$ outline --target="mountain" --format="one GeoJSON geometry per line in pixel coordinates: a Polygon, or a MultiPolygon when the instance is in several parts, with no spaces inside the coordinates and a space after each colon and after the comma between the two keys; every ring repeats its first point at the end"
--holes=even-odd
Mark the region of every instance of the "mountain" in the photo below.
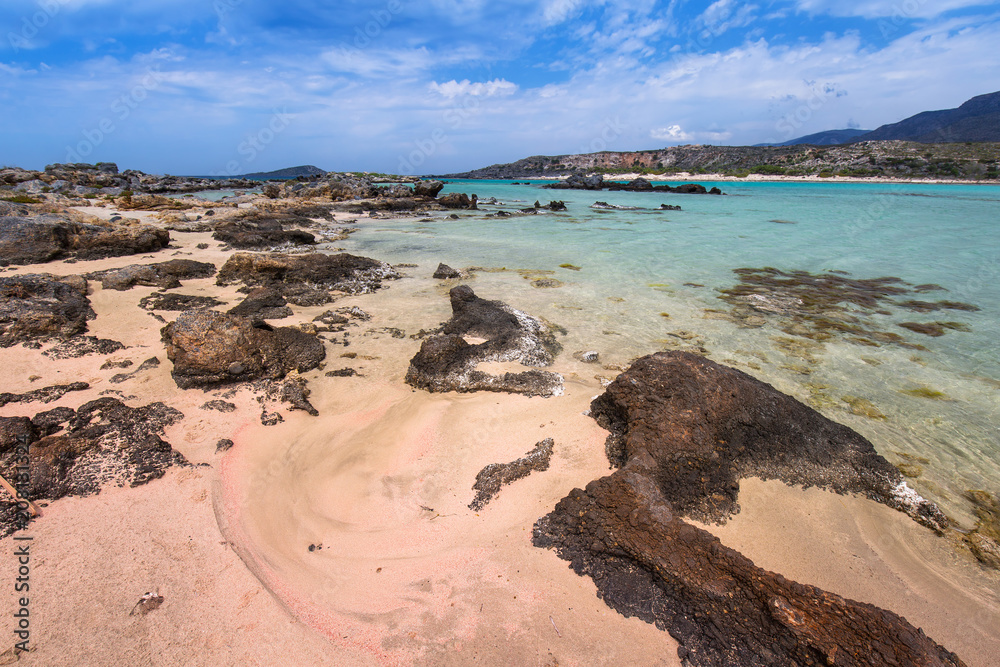
{"type": "Polygon", "coordinates": [[[775,143],[755,144],[756,147],[774,146],[815,145],[839,145],[849,143],[870,132],[869,130],[851,129],[843,129],[839,130],[830,130],[812,134],[780,143],[775,143]]]}
{"type": "Polygon", "coordinates": [[[873,131],[854,139],[854,141],[887,140],[900,140],[924,143],[990,142],[1000,142],[1000,91],[974,97],[955,109],[923,112],[896,123],[884,125],[873,131]]]}
{"type": "Polygon", "coordinates": [[[319,176],[328,172],[312,165],[287,168],[269,172],[260,172],[243,175],[241,178],[255,180],[286,180],[293,179],[300,176],[319,176]]]}

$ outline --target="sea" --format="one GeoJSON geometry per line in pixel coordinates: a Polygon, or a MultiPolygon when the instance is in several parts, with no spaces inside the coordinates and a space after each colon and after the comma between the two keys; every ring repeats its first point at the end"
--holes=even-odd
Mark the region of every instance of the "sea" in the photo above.
{"type": "Polygon", "coordinates": [[[987,185],[769,182],[713,182],[725,195],[555,190],[530,181],[451,180],[443,191],[477,194],[481,209],[365,223],[338,248],[397,264],[413,264],[405,271],[427,279],[440,262],[458,269],[474,269],[468,282],[481,297],[501,300],[558,326],[566,354],[591,350],[601,353],[594,374],[609,376],[638,357],[661,350],[687,349],[747,372],[862,433],[891,462],[900,467],[912,487],[941,506],[960,528],[973,528],[976,519],[966,492],[979,488],[1000,496],[1000,187],[987,185]],[[810,309],[805,320],[795,315],[803,295],[793,287],[804,280],[813,285],[845,286],[873,301],[838,301],[835,292],[810,309]],[[793,286],[790,292],[728,293],[745,278],[764,275],[793,286]],[[863,325],[866,336],[829,327],[830,320],[863,325]],[[931,336],[899,325],[930,324],[931,336]],[[544,209],[553,199],[565,202],[565,212],[544,209]],[[898,293],[882,294],[880,284],[898,288],[898,293]],[[812,323],[823,320],[827,327],[818,335],[812,323]],[[525,214],[537,201],[544,208],[536,214],[525,214]],[[598,201],[618,208],[593,208],[598,201]]]}

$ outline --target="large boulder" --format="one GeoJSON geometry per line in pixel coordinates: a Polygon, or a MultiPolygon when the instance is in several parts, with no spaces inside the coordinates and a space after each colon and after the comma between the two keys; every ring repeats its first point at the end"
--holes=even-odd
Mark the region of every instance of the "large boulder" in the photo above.
{"type": "Polygon", "coordinates": [[[463,193],[449,193],[442,196],[437,199],[438,204],[448,209],[458,209],[477,210],[477,200],[474,194],[471,199],[468,195],[463,193]]]}
{"type": "Polygon", "coordinates": [[[227,222],[216,227],[213,238],[234,248],[251,249],[269,248],[284,245],[312,245],[316,243],[314,234],[298,229],[289,229],[290,226],[311,226],[313,223],[311,219],[289,213],[278,213],[253,211],[236,220],[227,222]]]}
{"type": "Polygon", "coordinates": [[[41,263],[57,259],[72,258],[89,260],[157,251],[167,246],[170,240],[169,232],[151,226],[134,223],[117,223],[87,224],[75,221],[61,215],[45,214],[37,215],[24,209],[25,215],[0,217],[0,265],[41,263]]]}
{"type": "Polygon", "coordinates": [[[436,198],[440,192],[444,187],[444,183],[437,180],[423,180],[414,184],[414,195],[432,198],[436,198]]]}
{"type": "Polygon", "coordinates": [[[262,323],[255,323],[249,318],[207,310],[185,311],[172,323],[163,328],[161,333],[168,357],[174,364],[172,375],[177,385],[183,389],[263,379],[280,379],[292,370],[303,372],[316,368],[325,357],[325,351],[322,341],[295,328],[274,328],[262,323]]]}
{"type": "Polygon", "coordinates": [[[487,301],[476,296],[469,286],[458,286],[449,291],[454,316],[441,329],[441,334],[427,338],[411,361],[405,381],[413,386],[433,392],[456,391],[460,392],[493,391],[545,396],[561,394],[563,378],[558,374],[537,370],[494,375],[475,369],[480,363],[515,361],[527,366],[549,366],[561,348],[547,325],[535,318],[498,301],[487,301]],[[472,345],[465,340],[465,336],[485,338],[485,342],[472,345]]]}
{"type": "Polygon", "coordinates": [[[746,374],[685,352],[664,352],[639,359],[591,403],[591,415],[610,432],[606,445],[610,462],[621,469],[572,492],[535,525],[534,544],[555,549],[578,574],[592,576],[603,600],[626,616],[636,616],[667,630],[680,643],[679,656],[688,664],[705,667],[723,664],[770,665],[824,664],[921,665],[962,665],[961,661],[897,615],[768,573],[703,530],[683,521],[684,516],[720,521],[735,511],[740,479],[750,476],[861,494],[904,512],[938,532],[948,524],[941,512],[906,486],[899,472],[877,453],[865,438],[746,374]]]}
{"type": "Polygon", "coordinates": [[[79,276],[59,277],[46,274],[29,274],[0,278],[0,347],[9,347],[15,344],[53,339],[65,339],[87,331],[87,321],[96,317],[87,296],[87,282],[79,276]]]}

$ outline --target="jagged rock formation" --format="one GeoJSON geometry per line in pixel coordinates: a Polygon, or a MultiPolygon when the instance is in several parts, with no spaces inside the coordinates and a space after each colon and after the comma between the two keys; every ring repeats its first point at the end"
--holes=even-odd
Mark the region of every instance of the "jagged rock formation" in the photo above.
{"type": "MultiPolygon", "coordinates": [[[[10,480],[25,498],[54,500],[69,495],[90,495],[111,484],[137,486],[162,476],[170,465],[187,463],[161,436],[166,427],[184,418],[180,412],[161,403],[132,408],[113,398],[103,398],[86,403],[77,410],[61,408],[37,414],[28,424],[23,417],[0,421],[0,468],[16,472],[10,480]]],[[[18,512],[17,505],[3,500],[0,504],[0,536],[5,536],[27,522],[27,515],[18,512]]]]}
{"type": "Polygon", "coordinates": [[[544,396],[558,395],[562,390],[562,377],[557,374],[536,370],[500,375],[492,375],[475,369],[480,363],[515,361],[527,366],[549,366],[561,347],[547,326],[539,320],[498,301],[490,301],[478,298],[470,287],[462,285],[454,288],[449,293],[454,317],[441,327],[441,334],[425,339],[420,349],[411,361],[405,380],[408,384],[433,392],[457,391],[466,392],[485,390],[544,396]],[[485,342],[471,345],[463,336],[485,338],[485,342]]]}
{"type": "Polygon", "coordinates": [[[13,186],[18,191],[36,195],[49,191],[69,196],[98,195],[120,196],[125,191],[152,193],[181,193],[220,189],[248,189],[257,186],[258,182],[242,179],[211,179],[205,178],[150,175],[136,170],[127,170],[120,173],[117,165],[113,163],[69,163],[48,165],[43,172],[33,171],[16,168],[7,168],[0,170],[0,183],[13,186]]]}
{"type": "Polygon", "coordinates": [[[605,602],[627,616],[637,616],[666,630],[680,643],[679,656],[694,666],[835,664],[840,665],[961,665],[960,660],[893,613],[796,583],[761,569],[705,531],[683,521],[682,515],[720,521],[737,509],[738,483],[742,477],[755,476],[861,494],[900,510],[935,530],[943,530],[947,521],[934,505],[922,499],[904,484],[901,476],[864,438],[743,373],[685,352],[665,352],[641,358],[591,404],[592,416],[611,433],[606,444],[610,460],[621,469],[572,492],[535,525],[534,544],[555,549],[579,574],[592,576],[605,602]]]}
{"type": "Polygon", "coordinates": [[[170,239],[168,231],[132,222],[81,222],[82,216],[65,213],[50,213],[36,205],[10,205],[0,201],[0,266],[42,263],[58,259],[73,258],[87,260],[121,256],[158,251],[169,244],[170,239]]]}
{"type": "Polygon", "coordinates": [[[534,471],[542,472],[548,469],[554,446],[553,438],[546,438],[536,444],[534,448],[523,457],[511,462],[503,464],[496,463],[487,465],[477,474],[476,481],[472,488],[477,494],[468,507],[475,511],[479,511],[499,493],[502,487],[527,476],[534,471]]]}
{"type": "Polygon", "coordinates": [[[123,268],[89,273],[84,276],[89,280],[100,280],[103,288],[119,291],[126,291],[137,285],[156,287],[166,290],[181,287],[181,279],[209,278],[217,272],[214,264],[184,259],[176,259],[154,264],[132,265],[123,268]]]}
{"type": "Polygon", "coordinates": [[[280,379],[293,370],[304,372],[316,368],[325,357],[324,345],[318,338],[291,327],[273,328],[263,323],[255,323],[249,318],[207,310],[183,312],[176,321],[165,326],[161,333],[168,357],[174,364],[172,375],[178,387],[183,389],[263,379],[280,379]]]}
{"type": "Polygon", "coordinates": [[[328,293],[332,290],[353,294],[371,293],[382,287],[382,280],[394,280],[399,278],[398,274],[389,264],[372,259],[342,253],[330,255],[320,253],[300,255],[241,253],[234,253],[221,269],[217,278],[218,285],[227,285],[242,282],[248,287],[267,286],[277,289],[291,302],[300,305],[319,305],[333,300],[328,293]]]}
{"type": "Polygon", "coordinates": [[[20,276],[0,278],[0,347],[8,347],[20,343],[38,344],[41,340],[66,339],[87,330],[87,321],[96,317],[87,295],[87,282],[79,276],[59,277],[47,274],[29,274],[20,276]]]}
{"type": "MultiPolygon", "coordinates": [[[[236,218],[216,226],[213,238],[226,244],[231,248],[246,249],[261,249],[287,245],[313,245],[317,242],[314,235],[301,229],[289,229],[294,226],[308,227],[314,224],[310,218],[286,209],[281,211],[260,211],[255,209],[241,214],[236,218]]],[[[324,209],[322,213],[329,217],[329,212],[324,209]]]]}

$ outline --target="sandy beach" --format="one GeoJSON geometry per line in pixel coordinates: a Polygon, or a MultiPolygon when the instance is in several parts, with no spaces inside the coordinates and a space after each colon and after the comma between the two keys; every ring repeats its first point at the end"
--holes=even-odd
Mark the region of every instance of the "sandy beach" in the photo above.
{"type": "MultiPolygon", "coordinates": [[[[411,336],[449,319],[448,290],[463,281],[431,279],[435,266],[399,267],[403,277],[370,294],[338,297],[333,305],[299,306],[274,326],[306,325],[329,309],[356,306],[372,317],[350,323],[350,346],[327,340],[325,364],[303,374],[319,417],[289,408],[242,385],[206,390],[177,388],[161,339],[162,322],[136,304],[156,287],[113,291],[91,280],[89,296],[96,314],[87,334],[123,342],[127,348],[111,354],[57,360],[21,346],[0,349],[5,391],[17,394],[73,380],[90,384],[43,407],[13,403],[0,407],[2,417],[24,416],[112,395],[133,406],[161,401],[185,415],[162,436],[192,465],[171,467],[163,477],[133,488],[105,488],[100,494],[51,501],[26,531],[32,538],[31,602],[33,651],[15,656],[10,635],[0,647],[0,664],[55,665],[104,664],[207,665],[230,664],[680,665],[675,640],[655,626],[617,613],[598,597],[592,579],[576,575],[554,552],[531,545],[532,526],[570,492],[610,472],[603,446],[607,432],[585,413],[603,386],[595,374],[616,375],[562,353],[549,370],[564,376],[564,395],[547,398],[495,393],[427,393],[402,381],[421,341],[411,336]],[[514,461],[547,437],[555,442],[551,466],[505,487],[479,512],[469,509],[477,473],[487,464],[514,461]],[[140,362],[155,357],[160,363],[119,382],[107,360],[140,362]],[[147,614],[129,614],[148,591],[163,596],[163,605],[147,614]],[[210,400],[230,401],[236,409],[225,413],[202,407],[210,400]],[[261,408],[283,415],[277,426],[262,425],[261,408]],[[329,377],[327,372],[350,368],[356,375],[329,377]],[[226,452],[216,451],[223,438],[234,443],[226,452]]],[[[741,483],[740,513],[725,525],[701,525],[766,570],[898,613],[971,666],[989,667],[1000,650],[1000,574],[982,568],[968,553],[902,514],[863,498],[751,479],[741,483]]],[[[208,232],[171,232],[172,245],[152,255],[10,267],[3,277],[41,272],[68,275],[181,258],[222,265],[231,254],[208,232]]],[[[231,308],[243,298],[236,285],[218,286],[214,277],[185,280],[178,293],[217,298],[231,308]]],[[[14,537],[1,539],[0,582],[15,579],[14,537]]],[[[507,300],[495,280],[475,287],[482,298],[507,300]]],[[[19,595],[4,585],[2,617],[10,619],[19,595]]],[[[113,209],[90,206],[85,212],[107,219],[113,209]]],[[[128,213],[152,225],[162,224],[154,214],[128,213]]],[[[512,363],[491,366],[491,372],[523,369],[512,363]]],[[[337,213],[331,227],[358,216],[337,213]]],[[[752,176],[742,180],[806,180],[752,176]]],[[[682,175],[648,180],[687,180],[682,175]]],[[[702,181],[729,180],[698,174],[702,181]]]]}

